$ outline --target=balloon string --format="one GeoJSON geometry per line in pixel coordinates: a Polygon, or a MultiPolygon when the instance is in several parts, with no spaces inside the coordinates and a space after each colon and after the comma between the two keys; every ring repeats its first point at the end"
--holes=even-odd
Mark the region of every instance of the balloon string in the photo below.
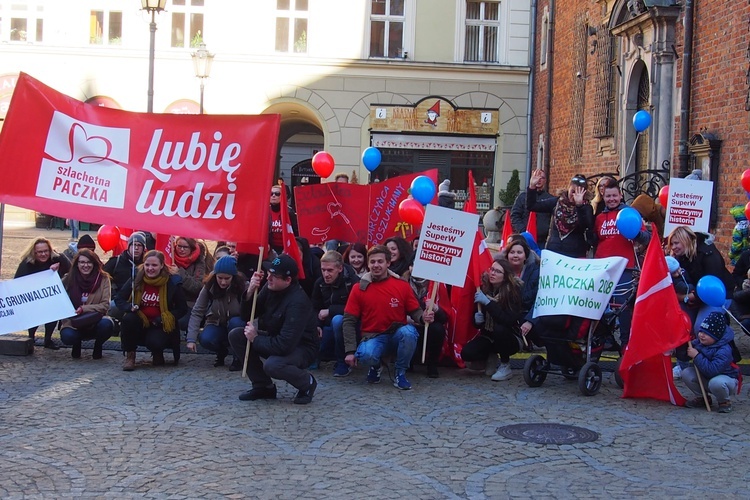
{"type": "Polygon", "coordinates": [[[638,143],[638,139],[640,138],[641,132],[637,132],[636,140],[635,141],[628,161],[626,165],[626,167],[624,173],[627,174],[635,152],[636,147],[638,143]]]}

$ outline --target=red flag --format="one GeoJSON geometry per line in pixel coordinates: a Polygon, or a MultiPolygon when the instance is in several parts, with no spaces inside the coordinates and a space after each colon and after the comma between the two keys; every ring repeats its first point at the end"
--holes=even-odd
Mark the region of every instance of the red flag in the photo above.
{"type": "MultiPolygon", "coordinates": [[[[118,256],[127,249],[127,241],[134,231],[133,229],[125,228],[118,226],[117,227],[120,233],[120,239],[116,248],[112,250],[113,256],[118,256]]],[[[145,248],[144,251],[145,254],[145,248]]]]}
{"type": "Polygon", "coordinates": [[[468,194],[466,201],[464,202],[463,211],[469,213],[478,214],[477,210],[476,195],[475,185],[472,171],[469,169],[468,176],[468,184],[467,188],[468,194]]]}
{"type": "Polygon", "coordinates": [[[305,275],[303,266],[302,257],[298,246],[295,237],[289,214],[286,190],[285,185],[281,181],[281,198],[280,205],[281,217],[283,228],[283,239],[284,253],[293,258],[297,264],[299,270],[298,279],[305,279],[305,275]]]}
{"type": "Polygon", "coordinates": [[[500,245],[502,250],[504,249],[510,236],[515,233],[512,227],[510,214],[510,210],[506,210],[504,216],[504,222],[500,245]]]}
{"type": "Polygon", "coordinates": [[[534,241],[538,243],[537,236],[537,219],[536,212],[529,212],[529,215],[527,223],[526,232],[530,233],[534,240],[534,241]]]}
{"type": "Polygon", "coordinates": [[[157,232],[156,239],[155,249],[162,252],[165,258],[165,262],[168,266],[173,264],[173,252],[172,239],[170,235],[162,234],[157,232]]]}
{"type": "Polygon", "coordinates": [[[674,386],[669,351],[689,341],[690,322],[680,309],[660,243],[659,238],[652,238],[646,254],[638,288],[636,301],[633,313],[631,333],[619,370],[624,383],[623,397],[646,398],[668,401],[677,406],[684,406],[685,400],[674,386]]]}

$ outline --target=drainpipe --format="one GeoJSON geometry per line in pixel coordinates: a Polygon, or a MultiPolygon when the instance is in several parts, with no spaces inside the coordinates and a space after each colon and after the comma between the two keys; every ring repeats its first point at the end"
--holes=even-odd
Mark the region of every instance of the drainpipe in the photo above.
{"type": "Polygon", "coordinates": [[[679,164],[678,177],[683,178],[688,175],[689,154],[688,150],[691,91],[693,28],[694,28],[693,17],[694,11],[693,0],[685,0],[684,7],[684,16],[683,20],[684,30],[684,40],[682,62],[682,85],[680,115],[680,125],[678,150],[679,164]]]}
{"type": "Polygon", "coordinates": [[[551,125],[552,103],[554,64],[554,44],[555,40],[554,33],[555,20],[556,16],[555,5],[555,0],[549,0],[550,16],[548,32],[547,79],[547,91],[546,95],[547,103],[547,110],[544,145],[545,160],[544,163],[544,169],[549,180],[550,176],[550,143],[551,125]]]}
{"type": "Polygon", "coordinates": [[[531,161],[532,155],[533,107],[533,102],[535,74],[535,46],[537,6],[537,0],[532,0],[530,19],[531,20],[530,45],[530,49],[529,58],[530,64],[527,113],[527,143],[526,180],[530,179],[532,170],[532,165],[531,161]]]}

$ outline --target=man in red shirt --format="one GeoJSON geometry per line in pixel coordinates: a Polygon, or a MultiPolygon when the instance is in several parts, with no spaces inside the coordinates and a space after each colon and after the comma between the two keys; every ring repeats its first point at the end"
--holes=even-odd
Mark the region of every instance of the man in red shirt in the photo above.
{"type": "Polygon", "coordinates": [[[638,235],[632,241],[627,239],[619,232],[616,221],[619,211],[626,207],[618,184],[613,182],[605,186],[604,195],[605,209],[595,217],[594,232],[596,241],[594,258],[602,258],[618,256],[628,259],[628,263],[612,296],[612,302],[618,305],[622,308],[618,317],[620,325],[620,340],[623,350],[629,339],[632,316],[632,304],[628,303],[629,299],[635,295],[632,270],[641,267],[635,259],[636,252],[635,247],[636,243],[645,247],[649,243],[651,235],[643,225],[638,235]]]}
{"type": "Polygon", "coordinates": [[[407,315],[417,324],[431,323],[434,319],[434,311],[423,312],[415,295],[408,283],[389,273],[390,253],[386,246],[377,245],[368,250],[367,257],[370,271],[361,278],[359,285],[352,289],[345,307],[343,325],[345,349],[346,353],[345,362],[352,367],[360,362],[369,367],[367,378],[368,383],[379,383],[381,378],[381,359],[383,355],[396,354],[394,386],[402,390],[411,389],[411,383],[404,377],[416,348],[419,335],[415,326],[407,324],[407,315]],[[356,325],[359,320],[362,340],[357,347],[356,334],[356,325]]]}

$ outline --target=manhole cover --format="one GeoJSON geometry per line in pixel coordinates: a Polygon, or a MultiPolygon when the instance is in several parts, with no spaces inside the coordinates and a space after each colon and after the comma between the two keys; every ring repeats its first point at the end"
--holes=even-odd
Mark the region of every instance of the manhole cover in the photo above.
{"type": "Polygon", "coordinates": [[[527,424],[518,424],[501,427],[496,430],[499,435],[513,440],[543,444],[554,444],[558,445],[591,442],[597,440],[599,436],[596,432],[583,428],[574,426],[550,423],[531,423],[527,424]]]}

